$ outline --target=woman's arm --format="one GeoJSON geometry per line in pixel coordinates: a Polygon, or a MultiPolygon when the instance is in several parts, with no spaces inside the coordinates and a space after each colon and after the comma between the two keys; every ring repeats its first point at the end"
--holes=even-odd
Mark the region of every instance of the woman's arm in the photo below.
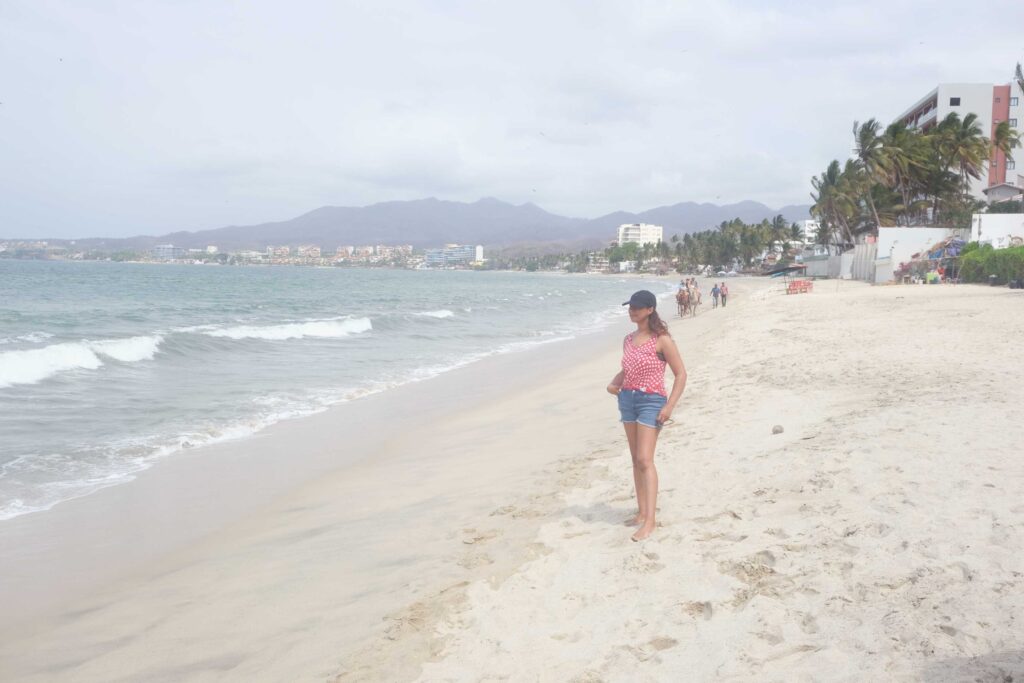
{"type": "Polygon", "coordinates": [[[624,380],[624,371],[620,370],[613,378],[607,387],[607,391],[611,394],[618,395],[624,380]]]}
{"type": "Polygon", "coordinates": [[[668,420],[685,388],[687,376],[684,364],[674,340],[668,335],[659,335],[657,345],[665,358],[674,375],[673,387],[665,405],[659,413],[658,422],[663,423],[668,420]]]}

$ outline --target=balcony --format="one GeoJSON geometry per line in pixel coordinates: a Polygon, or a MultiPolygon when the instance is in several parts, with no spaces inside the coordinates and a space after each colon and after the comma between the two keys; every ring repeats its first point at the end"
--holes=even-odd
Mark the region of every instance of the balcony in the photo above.
{"type": "Polygon", "coordinates": [[[934,124],[937,118],[937,108],[933,108],[917,116],[914,122],[914,128],[919,129],[923,129],[932,124],[934,124]]]}

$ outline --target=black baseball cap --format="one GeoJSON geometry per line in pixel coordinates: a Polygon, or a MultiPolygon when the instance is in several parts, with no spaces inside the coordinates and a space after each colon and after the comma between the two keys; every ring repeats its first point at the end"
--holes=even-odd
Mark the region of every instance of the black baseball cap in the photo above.
{"type": "Polygon", "coordinates": [[[651,292],[647,290],[639,290],[632,295],[628,301],[623,303],[622,305],[628,305],[632,308],[656,308],[657,300],[655,295],[651,292]]]}

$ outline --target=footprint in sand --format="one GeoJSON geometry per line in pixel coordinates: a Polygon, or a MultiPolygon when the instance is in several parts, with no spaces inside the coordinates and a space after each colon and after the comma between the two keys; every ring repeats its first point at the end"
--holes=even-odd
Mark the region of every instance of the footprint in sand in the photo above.
{"type": "Polygon", "coordinates": [[[631,653],[637,660],[645,662],[652,658],[659,652],[669,649],[678,645],[678,640],[665,636],[658,636],[644,644],[639,646],[622,646],[623,649],[631,653]]]}
{"type": "Polygon", "coordinates": [[[800,620],[799,625],[802,631],[807,634],[814,634],[818,632],[818,626],[815,617],[809,614],[804,614],[800,620]]]}
{"type": "Polygon", "coordinates": [[[485,554],[475,554],[464,557],[458,561],[458,565],[466,569],[473,569],[482,566],[490,565],[494,563],[494,560],[489,556],[485,554]]]}
{"type": "Polygon", "coordinates": [[[737,543],[745,540],[749,536],[741,534],[715,533],[706,532],[694,539],[699,542],[706,542],[720,539],[732,543],[737,543]]]}
{"type": "Polygon", "coordinates": [[[687,614],[695,618],[700,617],[707,621],[711,619],[713,614],[713,610],[711,602],[707,601],[690,601],[681,603],[682,610],[687,614]]]}
{"type": "Polygon", "coordinates": [[[485,542],[500,535],[501,532],[497,530],[479,531],[474,528],[464,528],[462,531],[464,535],[462,541],[464,544],[471,545],[478,543],[485,542]]]}
{"type": "Polygon", "coordinates": [[[678,645],[678,641],[673,638],[665,636],[659,636],[649,641],[648,646],[657,651],[662,651],[674,647],[678,645]]]}
{"type": "Polygon", "coordinates": [[[725,510],[710,516],[692,518],[692,521],[700,524],[704,524],[716,521],[721,518],[725,518],[728,520],[742,520],[741,516],[731,510],[725,510]]]}
{"type": "Polygon", "coordinates": [[[654,553],[642,553],[626,557],[623,561],[622,567],[626,572],[633,573],[648,574],[662,571],[666,566],[656,561],[658,555],[654,553]]]}

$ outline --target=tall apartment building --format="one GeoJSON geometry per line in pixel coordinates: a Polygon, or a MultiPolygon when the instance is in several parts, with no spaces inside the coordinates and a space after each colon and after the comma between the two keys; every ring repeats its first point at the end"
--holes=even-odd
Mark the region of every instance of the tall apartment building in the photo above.
{"type": "Polygon", "coordinates": [[[663,239],[663,226],[641,223],[635,223],[633,224],[623,224],[618,227],[617,241],[620,246],[627,243],[636,243],[642,246],[646,244],[659,244],[663,239]]]}
{"type": "MultiPolygon", "coordinates": [[[[991,139],[998,124],[1005,120],[1019,133],[1024,134],[1024,99],[1019,86],[1016,82],[1002,85],[983,83],[942,83],[896,118],[912,128],[927,132],[949,114],[955,112],[963,119],[968,113],[975,113],[984,135],[991,139]]],[[[971,193],[980,199],[985,199],[987,189],[1006,184],[1024,188],[1024,177],[1018,176],[1014,161],[1007,160],[1004,153],[996,150],[980,179],[972,181],[971,193]]],[[[1024,149],[1015,155],[1024,158],[1024,149]]]]}
{"type": "Polygon", "coordinates": [[[185,248],[177,247],[171,244],[155,245],[151,250],[152,257],[158,259],[176,259],[184,257],[188,251],[185,248]]]}
{"type": "Polygon", "coordinates": [[[441,249],[426,249],[424,261],[427,266],[434,267],[443,267],[459,265],[467,265],[473,262],[483,261],[483,247],[479,245],[465,245],[449,244],[441,249]]]}

